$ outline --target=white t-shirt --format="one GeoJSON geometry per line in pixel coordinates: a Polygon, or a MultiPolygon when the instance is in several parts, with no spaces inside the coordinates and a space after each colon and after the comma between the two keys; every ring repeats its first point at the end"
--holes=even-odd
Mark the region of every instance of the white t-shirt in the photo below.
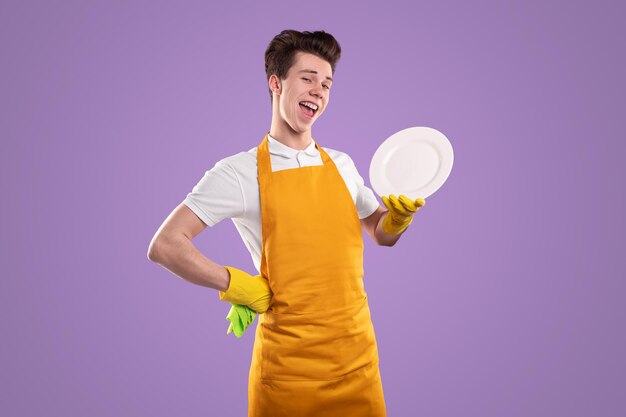
{"type": "MultiPolygon", "coordinates": [[[[209,227],[226,218],[231,218],[252,257],[255,266],[260,272],[260,264],[262,240],[262,234],[257,164],[257,146],[246,152],[242,152],[220,160],[213,168],[205,173],[203,177],[182,202],[188,207],[209,227]]],[[[366,186],[351,158],[345,153],[327,148],[323,148],[335,164],[345,182],[354,202],[360,219],[366,218],[375,212],[379,204],[372,190],[366,186]]],[[[272,171],[276,171],[323,164],[320,153],[315,147],[314,141],[304,150],[300,151],[286,146],[268,135],[268,141],[272,171]]]]}

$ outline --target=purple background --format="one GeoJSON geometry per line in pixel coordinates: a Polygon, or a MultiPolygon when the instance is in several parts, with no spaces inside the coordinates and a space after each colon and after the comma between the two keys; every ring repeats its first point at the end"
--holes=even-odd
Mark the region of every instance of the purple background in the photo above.
{"type": "MultiPolygon", "coordinates": [[[[380,143],[392,133],[410,126],[431,126],[446,134],[455,148],[455,165],[447,184],[429,199],[410,229],[394,248],[379,247],[366,240],[366,281],[380,352],[381,369],[389,416],[445,417],[614,416],[626,414],[624,275],[624,72],[624,8],[616,2],[557,2],[516,5],[499,2],[324,3],[206,2],[1,2],[0,11],[2,246],[0,415],[7,416],[244,416],[253,332],[239,340],[225,333],[227,305],[219,301],[215,291],[183,281],[145,258],[149,242],[164,219],[218,160],[257,145],[269,127],[271,114],[262,58],[267,44],[281,29],[325,30],[335,35],[343,49],[328,110],[312,133],[322,145],[350,153],[367,184],[370,159],[380,143]]],[[[201,233],[193,242],[209,259],[253,271],[253,263],[230,220],[201,233]]]]}

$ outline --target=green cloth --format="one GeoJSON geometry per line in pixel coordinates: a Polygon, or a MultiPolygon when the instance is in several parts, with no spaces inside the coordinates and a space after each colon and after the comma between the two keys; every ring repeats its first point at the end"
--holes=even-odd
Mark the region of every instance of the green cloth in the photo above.
{"type": "Polygon", "coordinates": [[[256,312],[247,307],[248,306],[232,303],[231,304],[232,306],[226,318],[230,323],[229,328],[228,326],[227,334],[234,332],[236,337],[239,338],[241,337],[246,329],[253,321],[256,316],[256,312]]]}

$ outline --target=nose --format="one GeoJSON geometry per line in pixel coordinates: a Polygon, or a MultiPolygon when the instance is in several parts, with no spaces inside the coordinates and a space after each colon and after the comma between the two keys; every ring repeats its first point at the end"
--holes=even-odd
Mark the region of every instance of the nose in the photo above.
{"type": "Polygon", "coordinates": [[[322,98],[323,94],[322,86],[318,86],[320,85],[316,86],[313,86],[310,91],[310,94],[319,98],[322,98]]]}

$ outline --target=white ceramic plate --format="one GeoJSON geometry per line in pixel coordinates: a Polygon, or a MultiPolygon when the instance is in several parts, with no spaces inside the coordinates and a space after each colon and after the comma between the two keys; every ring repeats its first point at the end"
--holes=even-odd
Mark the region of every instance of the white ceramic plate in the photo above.
{"type": "Polygon", "coordinates": [[[403,194],[412,199],[429,197],[442,186],[450,174],[453,163],[453,151],[452,146],[446,136],[437,130],[429,127],[412,127],[397,132],[384,141],[376,151],[371,161],[369,174],[372,187],[379,196],[398,195],[403,194]]]}

